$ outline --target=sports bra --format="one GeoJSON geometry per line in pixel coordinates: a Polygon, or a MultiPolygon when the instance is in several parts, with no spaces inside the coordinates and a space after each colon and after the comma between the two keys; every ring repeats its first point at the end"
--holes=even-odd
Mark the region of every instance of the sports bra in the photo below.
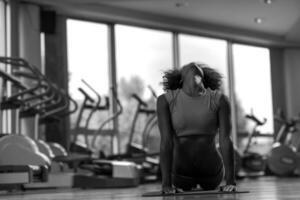
{"type": "Polygon", "coordinates": [[[204,94],[194,97],[188,95],[181,89],[171,90],[164,94],[169,105],[172,120],[172,124],[177,136],[202,135],[208,135],[215,136],[218,130],[218,112],[221,93],[218,91],[207,88],[204,94]]]}

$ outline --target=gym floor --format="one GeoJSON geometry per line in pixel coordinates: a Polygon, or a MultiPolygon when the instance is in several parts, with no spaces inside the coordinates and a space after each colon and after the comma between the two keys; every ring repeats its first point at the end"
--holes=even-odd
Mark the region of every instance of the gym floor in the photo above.
{"type": "Polygon", "coordinates": [[[186,200],[190,199],[213,200],[263,200],[284,200],[282,199],[296,200],[300,200],[300,178],[286,178],[266,177],[262,177],[257,179],[246,179],[239,182],[238,186],[239,190],[247,190],[251,193],[218,195],[194,195],[170,197],[142,197],[141,195],[146,192],[160,190],[160,184],[148,184],[142,185],[136,188],[122,189],[95,189],[91,190],[71,189],[44,190],[42,191],[29,191],[20,193],[0,194],[0,199],[29,200],[48,200],[52,199],[59,200],[109,200],[117,199],[124,200],[156,199],[155,200],[165,199],[167,200],[171,199],[186,200]]]}

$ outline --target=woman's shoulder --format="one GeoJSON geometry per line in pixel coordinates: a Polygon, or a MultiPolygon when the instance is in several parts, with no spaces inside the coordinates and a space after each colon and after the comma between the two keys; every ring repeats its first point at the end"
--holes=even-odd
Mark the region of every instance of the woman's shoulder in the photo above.
{"type": "Polygon", "coordinates": [[[163,94],[169,104],[173,99],[175,99],[178,94],[180,91],[180,89],[175,89],[177,90],[169,90],[167,91],[163,94]]]}
{"type": "Polygon", "coordinates": [[[213,90],[209,88],[207,90],[211,97],[211,99],[213,103],[215,108],[217,108],[222,104],[225,102],[223,101],[228,102],[228,98],[227,97],[222,91],[218,90],[213,90]]]}
{"type": "Polygon", "coordinates": [[[219,90],[213,90],[209,88],[207,88],[207,91],[210,95],[211,96],[218,99],[221,98],[222,95],[225,95],[219,90]]]}

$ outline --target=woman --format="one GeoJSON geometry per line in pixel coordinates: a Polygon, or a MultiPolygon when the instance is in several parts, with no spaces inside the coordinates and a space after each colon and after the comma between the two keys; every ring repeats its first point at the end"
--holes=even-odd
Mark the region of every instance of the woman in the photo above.
{"type": "Polygon", "coordinates": [[[198,185],[205,190],[212,190],[218,187],[223,179],[225,172],[225,178],[226,184],[220,188],[223,191],[235,191],[236,187],[234,173],[234,158],[233,147],[230,135],[231,130],[230,117],[230,105],[227,97],[219,92],[221,84],[221,74],[203,64],[191,63],[184,66],[179,70],[171,70],[165,73],[163,84],[166,93],[158,97],[157,106],[158,120],[161,137],[160,153],[160,157],[162,176],[162,189],[164,193],[174,193],[178,189],[185,190],[190,190],[198,185]],[[215,137],[218,132],[221,155],[216,148],[215,143],[215,137]]]}

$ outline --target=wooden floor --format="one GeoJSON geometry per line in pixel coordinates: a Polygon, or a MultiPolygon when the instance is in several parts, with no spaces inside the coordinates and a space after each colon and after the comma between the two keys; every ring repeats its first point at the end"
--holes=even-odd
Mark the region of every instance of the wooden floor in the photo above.
{"type": "Polygon", "coordinates": [[[265,177],[257,179],[250,179],[239,181],[238,186],[240,190],[249,190],[251,193],[231,195],[233,194],[221,195],[203,195],[199,196],[195,195],[189,196],[165,197],[141,197],[142,193],[161,189],[159,184],[150,184],[142,185],[136,188],[124,189],[99,189],[95,190],[67,189],[48,190],[38,191],[32,191],[21,193],[0,194],[0,199],[29,200],[51,200],[49,199],[58,200],[111,200],[115,199],[122,200],[137,200],[144,199],[159,200],[163,199],[168,200],[188,200],[192,199],[211,200],[229,200],[233,199],[240,200],[287,200],[300,200],[300,178],[287,178],[265,177]]]}

